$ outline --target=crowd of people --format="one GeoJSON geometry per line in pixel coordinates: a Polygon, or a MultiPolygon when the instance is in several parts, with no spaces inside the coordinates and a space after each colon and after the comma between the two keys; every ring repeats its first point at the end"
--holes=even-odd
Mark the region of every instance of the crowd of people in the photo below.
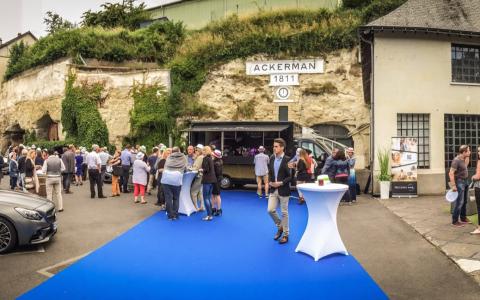
{"type": "MultiPolygon", "coordinates": [[[[326,158],[322,165],[317,162],[309,149],[298,148],[294,157],[289,160],[287,164],[297,184],[314,182],[317,176],[321,174],[328,175],[329,181],[348,185],[349,189],[341,200],[350,205],[356,201],[357,187],[355,172],[355,165],[354,148],[340,149],[334,148],[331,155],[326,158]]],[[[263,198],[262,185],[265,190],[265,197],[268,198],[269,194],[269,187],[268,168],[269,156],[265,154],[265,148],[260,146],[254,158],[256,180],[257,182],[257,193],[260,198],[263,198]]],[[[299,190],[299,204],[305,203],[305,199],[299,190]]]]}
{"type": "Polygon", "coordinates": [[[188,171],[195,171],[196,175],[191,188],[192,203],[197,211],[206,211],[206,216],[202,219],[209,222],[213,217],[223,215],[220,193],[220,183],[222,178],[223,164],[221,151],[199,144],[195,147],[189,145],[186,155],[182,153],[179,147],[168,148],[162,144],[153,148],[148,156],[147,149],[143,146],[132,147],[127,144],[122,151],[116,149],[113,155],[109,154],[108,149],[93,144],[89,153],[85,147],[76,147],[72,145],[65,147],[60,155],[58,151],[37,149],[34,145],[27,147],[20,145],[9,149],[8,159],[9,163],[10,186],[12,190],[35,193],[39,194],[39,175],[45,175],[46,197],[52,201],[56,200],[59,213],[64,210],[63,205],[62,193],[72,193],[71,188],[72,184],[81,186],[88,177],[90,185],[90,197],[106,198],[104,194],[104,183],[107,170],[111,175],[111,197],[116,197],[123,193],[130,193],[133,184],[133,199],[134,203],[146,204],[145,193],[151,194],[153,190],[157,188],[157,200],[155,204],[159,206],[161,210],[166,210],[168,219],[173,220],[178,219],[179,200],[183,174],[188,171]]]}

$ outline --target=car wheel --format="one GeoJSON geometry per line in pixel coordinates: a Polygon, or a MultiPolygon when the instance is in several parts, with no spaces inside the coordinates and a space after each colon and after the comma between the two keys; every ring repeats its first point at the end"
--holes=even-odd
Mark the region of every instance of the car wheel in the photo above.
{"type": "Polygon", "coordinates": [[[17,235],[15,229],[11,223],[7,220],[1,217],[0,218],[0,254],[6,253],[15,247],[17,240],[17,235]]]}
{"type": "Polygon", "coordinates": [[[232,186],[231,178],[227,176],[223,176],[223,177],[220,183],[222,189],[230,189],[232,186]]]}

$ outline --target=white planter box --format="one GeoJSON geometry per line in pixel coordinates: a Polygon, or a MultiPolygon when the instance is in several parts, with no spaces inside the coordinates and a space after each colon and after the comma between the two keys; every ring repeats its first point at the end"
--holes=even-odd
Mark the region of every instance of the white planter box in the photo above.
{"type": "Polygon", "coordinates": [[[390,185],[390,181],[380,181],[380,198],[383,199],[389,199],[390,185]]]}

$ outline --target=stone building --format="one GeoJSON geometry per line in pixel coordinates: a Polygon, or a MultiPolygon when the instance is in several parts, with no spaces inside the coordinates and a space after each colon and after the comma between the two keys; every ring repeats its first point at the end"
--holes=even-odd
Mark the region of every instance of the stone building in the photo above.
{"type": "Polygon", "coordinates": [[[30,45],[36,42],[37,38],[29,31],[21,35],[20,32],[17,37],[8,41],[2,43],[2,41],[0,38],[0,83],[3,82],[4,76],[7,66],[10,55],[10,50],[12,46],[23,41],[26,45],[30,45]]]}
{"type": "Polygon", "coordinates": [[[156,64],[138,66],[129,63],[117,64],[87,60],[85,66],[71,64],[70,59],[63,59],[49,65],[29,70],[4,83],[0,91],[0,133],[3,134],[0,140],[0,149],[4,150],[11,143],[22,143],[25,132],[34,130],[38,140],[64,140],[61,123],[61,103],[65,96],[65,83],[70,72],[76,73],[76,83],[86,82],[90,84],[99,82],[104,85],[101,103],[98,109],[108,128],[110,143],[119,145],[130,130],[130,111],[133,107],[134,102],[130,92],[134,83],[144,83],[148,84],[159,83],[165,86],[168,92],[170,88],[170,74],[168,70],[159,69],[156,64]]]}
{"type": "MultiPolygon", "coordinates": [[[[476,153],[480,143],[480,2],[467,0],[446,1],[430,0],[410,0],[389,14],[361,28],[362,41],[362,57],[364,72],[364,88],[366,101],[371,103],[373,115],[372,126],[372,153],[376,153],[381,148],[390,148],[392,137],[411,137],[418,140],[418,194],[444,194],[446,187],[446,175],[460,145],[467,144],[472,146],[472,155],[471,172],[478,160],[476,153]]],[[[378,165],[376,161],[373,169],[378,170],[378,165]]]]}
{"type": "Polygon", "coordinates": [[[280,80],[276,78],[272,79],[267,75],[247,75],[247,63],[259,63],[276,60],[272,57],[260,56],[249,57],[245,60],[239,59],[220,66],[210,72],[205,83],[197,94],[197,99],[213,108],[216,114],[202,119],[225,121],[233,120],[290,121],[296,122],[303,126],[312,128],[322,135],[356,148],[357,168],[364,169],[369,163],[369,124],[370,112],[369,105],[364,102],[361,67],[358,57],[358,49],[336,51],[324,57],[316,59],[324,61],[324,69],[322,73],[300,74],[295,74],[297,82],[292,85],[281,83],[273,87],[271,80],[280,80]],[[290,95],[285,99],[280,99],[281,87],[288,88],[290,95]]]}

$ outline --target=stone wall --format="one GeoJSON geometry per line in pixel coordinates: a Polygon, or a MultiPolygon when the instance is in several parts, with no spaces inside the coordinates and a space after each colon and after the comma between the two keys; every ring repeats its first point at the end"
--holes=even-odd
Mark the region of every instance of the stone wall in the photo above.
{"type": "MultiPolygon", "coordinates": [[[[206,120],[233,120],[231,119],[274,121],[278,121],[278,106],[289,106],[289,121],[293,121],[308,127],[320,124],[333,124],[345,126],[350,132],[354,132],[362,126],[363,130],[353,136],[357,159],[357,168],[364,169],[369,163],[369,132],[370,108],[364,101],[360,65],[358,61],[358,49],[350,51],[344,50],[331,53],[325,57],[325,74],[299,74],[300,85],[292,88],[294,102],[288,103],[274,103],[274,96],[275,88],[269,86],[269,76],[247,76],[245,72],[245,60],[236,60],[220,66],[209,73],[207,81],[197,95],[198,99],[215,110],[216,116],[202,118],[206,120]],[[253,106],[253,114],[245,113],[246,102],[253,106]]],[[[273,58],[262,56],[254,56],[246,60],[272,60],[273,58]]]]}
{"type": "MultiPolygon", "coordinates": [[[[90,83],[99,82],[104,83],[105,87],[104,92],[105,101],[99,108],[100,113],[107,124],[110,142],[118,144],[130,132],[129,112],[133,107],[133,99],[130,94],[130,89],[134,83],[149,83],[158,82],[162,84],[169,90],[170,86],[170,74],[168,70],[152,69],[137,70],[123,67],[80,67],[71,65],[69,60],[65,59],[50,65],[28,71],[21,75],[2,84],[0,92],[0,133],[4,133],[17,124],[24,130],[36,130],[38,121],[44,116],[49,114],[53,121],[59,123],[59,138],[64,139],[61,129],[61,103],[65,95],[65,81],[71,69],[77,76],[77,82],[86,81],[90,83]]],[[[8,141],[4,136],[0,141],[0,149],[5,149],[8,141]]]]}

